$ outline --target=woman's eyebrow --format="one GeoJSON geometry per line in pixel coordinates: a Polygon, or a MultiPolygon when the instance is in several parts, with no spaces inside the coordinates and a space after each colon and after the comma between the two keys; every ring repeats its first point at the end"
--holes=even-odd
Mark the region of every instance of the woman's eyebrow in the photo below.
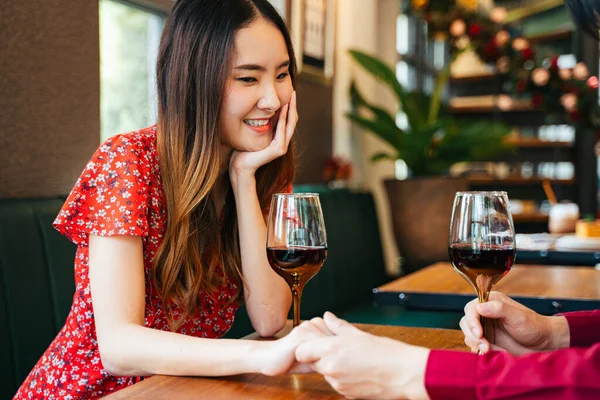
{"type": "MultiPolygon", "coordinates": [[[[257,64],[244,64],[235,67],[235,70],[244,70],[255,71],[259,71],[263,72],[267,70],[265,67],[257,64]]],[[[290,65],[290,61],[286,59],[286,61],[280,64],[276,69],[280,69],[284,67],[288,67],[290,65]]]]}

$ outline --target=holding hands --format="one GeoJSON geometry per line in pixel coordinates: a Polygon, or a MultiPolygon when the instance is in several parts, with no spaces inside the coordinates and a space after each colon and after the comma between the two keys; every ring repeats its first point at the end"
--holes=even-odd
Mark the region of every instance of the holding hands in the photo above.
{"type": "Polygon", "coordinates": [[[270,342],[258,342],[265,345],[267,349],[266,356],[260,357],[262,365],[259,371],[265,375],[274,376],[286,373],[310,373],[315,371],[310,364],[303,363],[296,360],[295,352],[299,345],[305,342],[332,335],[321,318],[314,318],[313,320],[304,322],[292,330],[289,334],[278,340],[270,342]]]}
{"type": "Polygon", "coordinates": [[[428,349],[409,345],[388,338],[371,335],[360,330],[329,312],[322,318],[316,318],[302,324],[288,336],[302,337],[302,341],[295,350],[295,358],[304,372],[312,370],[321,374],[336,391],[349,398],[382,399],[403,398],[428,399],[424,384],[425,369],[429,353],[428,349]]]}
{"type": "MultiPolygon", "coordinates": [[[[429,353],[428,349],[411,345],[395,340],[369,334],[328,312],[322,318],[315,318],[302,324],[281,340],[273,349],[271,362],[278,361],[262,372],[271,375],[288,372],[319,372],[335,390],[348,398],[383,399],[401,398],[428,399],[425,387],[425,375],[429,353]]],[[[475,299],[465,306],[465,316],[461,319],[460,326],[465,335],[465,342],[474,352],[494,350],[507,351],[516,356],[529,353],[569,347],[569,328],[565,317],[559,316],[548,317],[540,315],[499,292],[491,292],[488,303],[481,304],[475,299]],[[492,345],[482,336],[481,315],[496,321],[496,343],[492,345]]]]}

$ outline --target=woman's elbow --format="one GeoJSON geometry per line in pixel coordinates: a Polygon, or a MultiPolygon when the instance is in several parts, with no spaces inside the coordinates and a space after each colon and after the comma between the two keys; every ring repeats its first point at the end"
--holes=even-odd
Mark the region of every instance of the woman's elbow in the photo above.
{"type": "Polygon", "coordinates": [[[99,344],[99,349],[100,359],[104,370],[109,374],[113,376],[128,376],[125,355],[116,348],[113,348],[113,346],[108,346],[99,344]]]}
{"type": "Polygon", "coordinates": [[[260,337],[271,337],[273,336],[284,328],[287,318],[286,314],[279,316],[274,316],[267,320],[261,321],[258,323],[252,325],[260,337]]]}
{"type": "Polygon", "coordinates": [[[136,376],[140,375],[132,365],[130,361],[131,358],[128,354],[126,346],[119,345],[120,341],[115,340],[104,342],[98,341],[98,345],[100,358],[103,368],[106,372],[113,376],[136,376]]]}

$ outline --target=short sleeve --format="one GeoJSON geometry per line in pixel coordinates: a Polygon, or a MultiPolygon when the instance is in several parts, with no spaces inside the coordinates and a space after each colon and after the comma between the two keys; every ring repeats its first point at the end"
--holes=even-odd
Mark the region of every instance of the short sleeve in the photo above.
{"type": "Polygon", "coordinates": [[[145,148],[136,143],[136,137],[130,134],[116,135],[106,140],[95,153],[80,176],[53,224],[59,232],[78,245],[87,245],[89,235],[107,236],[122,235],[148,236],[148,194],[149,190],[148,157],[142,154],[145,148]]]}

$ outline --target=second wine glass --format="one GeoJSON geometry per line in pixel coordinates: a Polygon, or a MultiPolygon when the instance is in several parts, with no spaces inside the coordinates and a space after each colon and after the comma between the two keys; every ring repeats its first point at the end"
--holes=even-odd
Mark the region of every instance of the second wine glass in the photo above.
{"type": "Polygon", "coordinates": [[[305,193],[297,194],[275,194],[272,199],[267,227],[267,256],[270,264],[274,271],[285,279],[292,292],[293,310],[293,327],[300,324],[300,303],[304,286],[321,268],[327,254],[327,241],[325,227],[320,202],[318,194],[305,193]]]}
{"type": "MultiPolygon", "coordinates": [[[[514,262],[516,248],[515,243],[514,225],[510,211],[508,197],[506,192],[458,192],[455,196],[450,226],[449,239],[449,255],[454,269],[473,286],[480,302],[487,302],[492,288],[511,268],[514,262]]],[[[483,334],[490,344],[494,343],[494,328],[493,321],[482,317],[483,334]]]]}

